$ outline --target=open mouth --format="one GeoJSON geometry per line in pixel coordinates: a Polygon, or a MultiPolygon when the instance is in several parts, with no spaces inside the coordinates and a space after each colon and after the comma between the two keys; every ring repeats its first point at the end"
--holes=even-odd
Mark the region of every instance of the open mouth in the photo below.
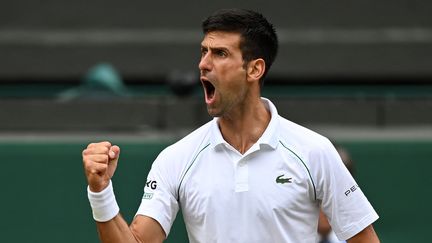
{"type": "Polygon", "coordinates": [[[203,79],[201,80],[202,82],[205,93],[205,97],[207,102],[211,102],[213,100],[215,92],[215,88],[212,83],[207,80],[203,79]]]}

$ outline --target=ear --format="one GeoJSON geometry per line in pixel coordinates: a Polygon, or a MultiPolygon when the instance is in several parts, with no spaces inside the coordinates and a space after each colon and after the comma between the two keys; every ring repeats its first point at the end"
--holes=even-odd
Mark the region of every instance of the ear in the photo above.
{"type": "Polygon", "coordinates": [[[248,81],[258,81],[263,77],[265,70],[265,62],[262,58],[258,58],[249,62],[247,70],[248,81]]]}

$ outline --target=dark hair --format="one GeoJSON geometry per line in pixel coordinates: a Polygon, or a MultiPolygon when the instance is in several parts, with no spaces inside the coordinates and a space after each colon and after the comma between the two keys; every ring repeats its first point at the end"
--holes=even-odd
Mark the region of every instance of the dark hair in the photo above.
{"type": "Polygon", "coordinates": [[[240,33],[241,37],[240,48],[245,65],[250,61],[261,57],[265,62],[266,67],[264,75],[260,82],[262,83],[277,54],[278,46],[278,41],[275,29],[272,24],[270,24],[262,14],[250,10],[238,9],[223,9],[218,11],[217,11],[204,20],[202,24],[202,29],[204,34],[214,31],[222,31],[240,33]]]}

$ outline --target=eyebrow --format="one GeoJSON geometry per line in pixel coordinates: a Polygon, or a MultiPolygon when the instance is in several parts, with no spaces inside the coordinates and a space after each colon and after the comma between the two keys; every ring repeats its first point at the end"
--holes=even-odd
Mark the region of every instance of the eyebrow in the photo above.
{"type": "Polygon", "coordinates": [[[207,47],[203,45],[201,45],[201,50],[211,50],[212,52],[219,51],[224,51],[228,53],[230,53],[230,50],[228,48],[224,47],[207,47]]]}

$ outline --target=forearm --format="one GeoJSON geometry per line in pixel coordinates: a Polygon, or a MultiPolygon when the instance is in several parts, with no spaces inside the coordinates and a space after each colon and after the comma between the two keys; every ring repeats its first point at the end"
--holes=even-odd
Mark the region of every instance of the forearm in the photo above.
{"type": "Polygon", "coordinates": [[[119,243],[136,243],[135,238],[127,223],[119,213],[119,208],[116,201],[111,181],[109,182],[107,187],[99,192],[92,192],[89,186],[88,189],[88,197],[92,208],[93,216],[96,222],[100,240],[104,243],[108,243],[112,242],[119,243]]]}
{"type": "Polygon", "coordinates": [[[99,236],[101,242],[106,243],[139,243],[135,237],[129,227],[127,223],[119,213],[118,215],[111,220],[106,222],[96,222],[99,236]]]}
{"type": "Polygon", "coordinates": [[[119,146],[113,145],[109,142],[105,141],[106,142],[94,143],[89,144],[82,154],[84,168],[88,183],[87,192],[88,190],[88,197],[92,211],[93,217],[96,222],[100,240],[104,243],[162,243],[166,236],[164,231],[160,224],[154,219],[139,214],[133,221],[130,227],[120,214],[110,179],[111,179],[117,166],[120,150],[119,146]]]}
{"type": "Polygon", "coordinates": [[[362,231],[353,237],[347,240],[348,243],[380,243],[380,241],[372,225],[370,225],[367,227],[362,231]]]}

